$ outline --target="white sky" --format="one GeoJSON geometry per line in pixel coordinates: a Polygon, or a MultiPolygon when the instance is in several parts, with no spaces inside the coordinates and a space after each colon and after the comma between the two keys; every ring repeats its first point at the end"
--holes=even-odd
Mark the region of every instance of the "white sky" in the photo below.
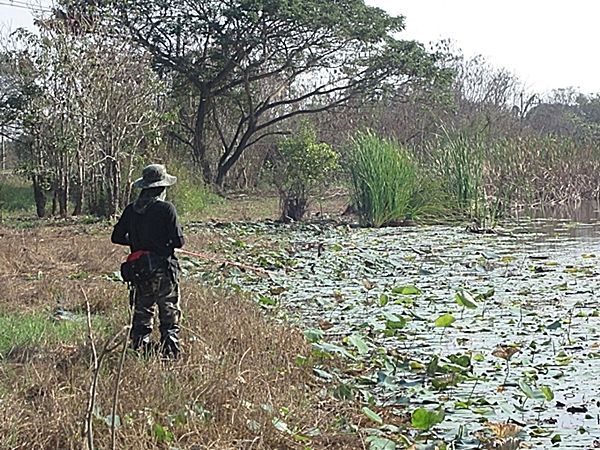
{"type": "Polygon", "coordinates": [[[492,65],[509,69],[533,90],[543,92],[556,88],[575,87],[586,93],[600,93],[600,1],[596,0],[366,0],[366,3],[382,8],[394,15],[406,16],[406,29],[402,36],[426,43],[449,38],[469,56],[483,54],[492,65]]]}
{"type": "MultiPolygon", "coordinates": [[[[425,43],[449,38],[469,56],[483,54],[491,64],[511,70],[532,90],[544,92],[554,88],[574,87],[586,93],[600,93],[600,1],[593,0],[365,0],[369,4],[380,7],[395,15],[406,16],[406,30],[400,37],[418,40],[425,43]]],[[[18,7],[30,0],[0,0],[0,23],[13,29],[20,26],[33,27],[31,12],[18,7]]],[[[50,0],[35,0],[35,5],[48,7],[50,0]]]]}

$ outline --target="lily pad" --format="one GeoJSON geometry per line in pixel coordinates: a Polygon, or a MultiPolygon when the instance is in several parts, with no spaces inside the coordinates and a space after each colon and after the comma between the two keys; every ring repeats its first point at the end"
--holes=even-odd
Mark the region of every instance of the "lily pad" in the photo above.
{"type": "Polygon", "coordinates": [[[456,320],[454,316],[450,314],[447,313],[437,318],[434,323],[436,327],[450,327],[456,320]]]}
{"type": "Polygon", "coordinates": [[[429,430],[434,426],[444,421],[445,415],[444,411],[442,409],[434,410],[430,410],[423,408],[419,408],[412,412],[411,419],[411,423],[414,428],[425,431],[429,430]]]}

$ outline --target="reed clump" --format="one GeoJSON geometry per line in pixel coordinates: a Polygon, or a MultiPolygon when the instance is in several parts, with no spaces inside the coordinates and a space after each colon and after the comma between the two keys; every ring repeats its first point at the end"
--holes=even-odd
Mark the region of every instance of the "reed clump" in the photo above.
{"type": "Polygon", "coordinates": [[[402,148],[391,140],[380,137],[370,131],[365,131],[357,134],[353,140],[347,163],[350,180],[351,195],[352,201],[358,212],[361,223],[366,226],[379,227],[398,223],[412,216],[415,212],[418,189],[418,182],[417,165],[406,149],[402,148]]]}
{"type": "Polygon", "coordinates": [[[426,152],[418,152],[421,166],[433,168],[433,176],[443,188],[446,195],[447,212],[455,212],[474,220],[483,226],[492,227],[516,208],[536,206],[550,206],[597,199],[600,194],[600,185],[597,180],[597,174],[600,169],[600,150],[588,142],[577,142],[571,138],[554,136],[524,136],[493,138],[486,134],[455,130],[450,131],[444,130],[442,137],[428,145],[426,152]]]}

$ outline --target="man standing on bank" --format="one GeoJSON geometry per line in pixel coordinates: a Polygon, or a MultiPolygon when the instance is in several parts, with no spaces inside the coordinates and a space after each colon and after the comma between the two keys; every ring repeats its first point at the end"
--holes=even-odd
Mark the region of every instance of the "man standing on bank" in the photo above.
{"type": "Polygon", "coordinates": [[[164,357],[176,358],[180,354],[179,331],[179,323],[181,312],[179,301],[179,286],[178,281],[179,265],[173,249],[183,247],[184,238],[174,205],[165,201],[166,187],[176,184],[176,177],[168,174],[164,165],[152,164],[143,169],[142,178],[135,181],[134,187],[141,188],[140,196],[125,208],[118,222],[114,227],[111,239],[114,244],[129,245],[131,252],[129,260],[143,255],[150,262],[151,272],[142,280],[132,281],[131,301],[134,308],[131,335],[133,349],[151,350],[151,336],[155,303],[158,305],[161,337],[161,351],[164,357]]]}

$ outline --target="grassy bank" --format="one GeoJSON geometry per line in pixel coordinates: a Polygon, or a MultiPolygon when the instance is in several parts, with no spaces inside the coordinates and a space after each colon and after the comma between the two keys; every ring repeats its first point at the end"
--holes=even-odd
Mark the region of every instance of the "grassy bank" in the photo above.
{"type": "MultiPolygon", "coordinates": [[[[360,423],[354,403],[339,403],[323,391],[312,372],[310,348],[299,329],[277,323],[241,294],[207,288],[196,281],[186,280],[182,284],[184,354],[180,360],[166,364],[157,359],[126,353],[123,374],[118,378],[120,347],[107,353],[99,373],[98,391],[92,420],[95,447],[108,448],[110,444],[114,385],[119,380],[119,398],[116,411],[116,448],[216,448],[220,449],[325,448],[362,448],[361,438],[352,425],[360,423]]],[[[82,435],[93,369],[92,340],[99,354],[106,341],[128,323],[127,287],[114,280],[113,272],[126,251],[110,244],[107,229],[99,225],[88,226],[48,227],[26,230],[0,228],[0,276],[3,288],[0,294],[0,448],[23,449],[83,448],[84,443],[82,435]],[[92,326],[87,325],[88,304],[92,326]]],[[[211,242],[210,235],[197,235],[190,238],[196,249],[211,242]]]]}
{"type": "Polygon", "coordinates": [[[35,204],[32,187],[28,180],[18,176],[6,174],[0,174],[0,214],[33,214],[35,210],[35,204]]]}

